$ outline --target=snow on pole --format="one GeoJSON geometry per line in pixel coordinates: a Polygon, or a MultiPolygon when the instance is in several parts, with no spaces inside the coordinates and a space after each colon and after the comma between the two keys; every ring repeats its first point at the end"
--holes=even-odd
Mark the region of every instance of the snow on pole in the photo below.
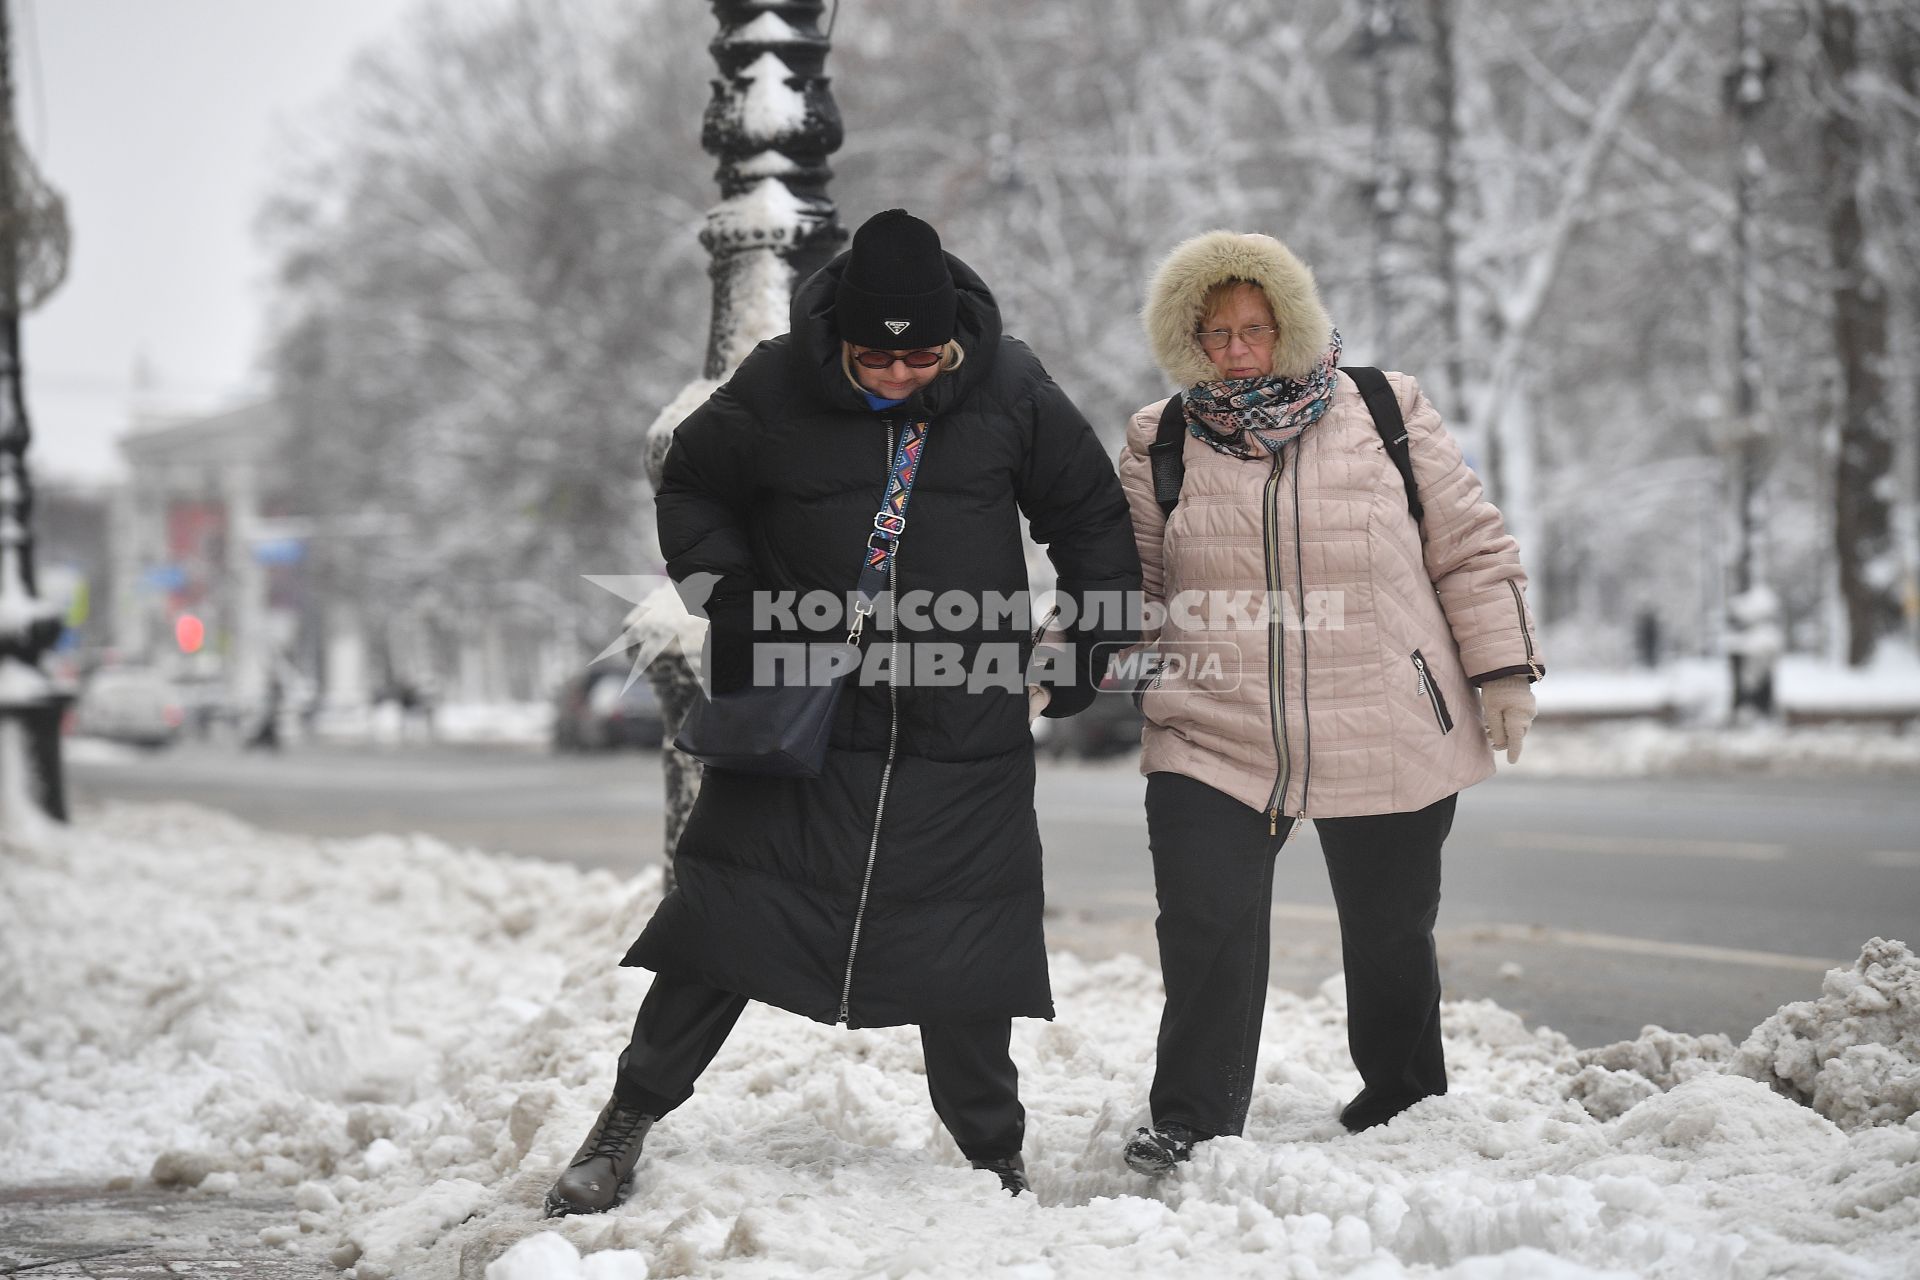
{"type": "MultiPolygon", "coordinates": [[[[846,237],[826,188],[832,173],[826,159],[843,141],[842,125],[823,70],[830,42],[818,27],[824,0],[713,0],[720,32],[709,48],[719,70],[703,122],[702,147],[719,160],[720,202],[709,211],[700,239],[711,256],[712,306],[704,369],[656,416],[646,435],[648,476],[657,489],[673,431],[760,341],[787,331],[790,298],[796,286],[836,252],[846,237]]],[[[662,764],[666,794],[664,842],[671,884],[671,855],[699,789],[699,765],[673,748],[670,740],[701,689],[687,654],[699,650],[703,630],[681,609],[643,600],[629,617],[628,638],[661,653],[647,669],[668,726],[662,764]]]]}
{"type": "Polygon", "coordinates": [[[832,174],[825,159],[843,140],[842,126],[823,69],[830,42],[817,28],[823,0],[772,5],[745,0],[713,0],[721,32],[709,47],[720,72],[703,123],[702,146],[721,162],[716,175],[723,201],[710,211],[700,239],[712,257],[713,307],[704,376],[719,379],[758,341],[787,330],[784,298],[800,280],[824,263],[846,237],[825,187],[832,174]]]}
{"type": "MultiPolygon", "coordinates": [[[[56,826],[37,797],[42,784],[26,722],[20,716],[0,716],[0,839],[34,845],[43,842],[56,826]]],[[[38,671],[13,659],[0,659],[0,699],[29,695],[45,679],[38,671]]]]}
{"type": "Polygon", "coordinates": [[[1762,530],[1766,525],[1764,479],[1772,449],[1769,426],[1760,405],[1762,372],[1760,352],[1765,349],[1754,249],[1755,212],[1766,165],[1755,134],[1757,117],[1767,104],[1771,65],[1758,43],[1757,18],[1745,0],[1737,0],[1734,15],[1736,42],[1735,64],[1725,80],[1725,104],[1734,121],[1734,202],[1731,236],[1734,261],[1733,414],[1727,445],[1732,473],[1734,542],[1726,630],[1732,710],[1736,718],[1770,717],[1773,713],[1773,666],[1779,654],[1778,603],[1767,583],[1762,530]]]}
{"type": "Polygon", "coordinates": [[[37,834],[49,817],[65,819],[58,727],[67,701],[40,670],[37,663],[62,630],[60,611],[38,598],[32,558],[32,490],[25,460],[31,436],[23,389],[20,331],[21,312],[45,300],[65,278],[70,239],[62,200],[39,176],[19,142],[14,124],[9,9],[0,3],[0,829],[13,836],[37,834]]]}

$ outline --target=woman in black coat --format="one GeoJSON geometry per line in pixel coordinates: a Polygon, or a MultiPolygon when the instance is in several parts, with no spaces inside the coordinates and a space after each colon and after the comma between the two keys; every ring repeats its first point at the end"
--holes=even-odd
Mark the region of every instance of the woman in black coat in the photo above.
{"type": "Polygon", "coordinates": [[[848,617],[808,615],[802,599],[845,601],[860,573],[903,431],[925,431],[890,579],[900,627],[885,606],[860,629],[866,662],[841,696],[821,777],[781,778],[709,768],[674,856],[677,882],[623,962],[655,970],[610,1100],[548,1200],[549,1213],[601,1212],[625,1196],[647,1129],[686,1098],[750,998],[849,1028],[919,1024],[933,1106],[973,1165],[994,1170],[1014,1194],[1026,1186],[1020,1153],[1024,1123],[1009,1046],[1013,1016],[1050,1018],[1030,714],[1071,715],[1093,699],[1095,657],[1130,639],[1119,605],[1139,590],[1139,567],[1124,495],[1095,433],[1026,347],[1001,333],[998,309],[980,277],[941,247],[932,226],[892,209],[863,224],[848,250],[803,284],[793,300],[791,332],[760,345],[674,435],[658,497],[659,538],[674,580],[710,583],[708,673],[716,695],[767,679],[767,654],[845,636],[848,617]],[[1023,600],[1028,585],[1020,515],[1055,563],[1072,654],[1030,688],[1031,618],[1003,603],[1023,600]]]}

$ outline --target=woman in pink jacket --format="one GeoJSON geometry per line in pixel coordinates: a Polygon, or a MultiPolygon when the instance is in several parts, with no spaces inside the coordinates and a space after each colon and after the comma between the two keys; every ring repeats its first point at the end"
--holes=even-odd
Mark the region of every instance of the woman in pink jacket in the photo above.
{"type": "Polygon", "coordinates": [[[1351,1053],[1365,1086],[1339,1115],[1352,1131],[1383,1123],[1422,1098],[1446,1092],[1434,940],[1442,849],[1460,790],[1493,774],[1492,746],[1516,760],[1535,705],[1529,685],[1544,673],[1516,543],[1413,377],[1385,373],[1371,413],[1360,382],[1339,367],[1341,345],[1306,266],[1276,239],[1217,230],[1180,244],[1156,271],[1143,316],[1158,363],[1183,392],[1135,414],[1120,463],[1143,566],[1148,631],[1160,668],[1143,693],[1146,806],[1159,909],[1156,926],[1166,991],[1148,1128],[1136,1130],[1123,1154],[1134,1170],[1159,1175],[1190,1156],[1194,1142],[1242,1131],[1249,1105],[1265,997],[1274,860],[1297,821],[1315,819],[1342,927],[1351,1053]],[[1387,442],[1410,454],[1411,491],[1387,442]]]}

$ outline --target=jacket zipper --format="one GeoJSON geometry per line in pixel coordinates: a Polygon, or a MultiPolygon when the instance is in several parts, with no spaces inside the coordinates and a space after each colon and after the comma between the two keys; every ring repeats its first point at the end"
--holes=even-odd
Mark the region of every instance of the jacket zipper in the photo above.
{"type": "Polygon", "coordinates": [[[1420,651],[1415,649],[1410,657],[1418,675],[1419,685],[1417,692],[1427,698],[1434,711],[1438,725],[1443,734],[1450,732],[1453,727],[1453,723],[1437,683],[1433,678],[1420,651]]]}
{"type": "Polygon", "coordinates": [[[1305,589],[1299,494],[1300,475],[1302,470],[1301,452],[1304,439],[1302,435],[1294,440],[1295,462],[1292,480],[1296,558],[1296,610],[1301,624],[1302,650],[1301,676],[1303,715],[1303,785],[1299,819],[1306,819],[1307,798],[1311,780],[1311,730],[1308,667],[1308,643],[1305,606],[1305,589]]]}
{"type": "Polygon", "coordinates": [[[1263,506],[1263,542],[1269,606],[1269,668],[1270,714],[1277,763],[1275,783],[1268,806],[1270,836],[1277,835],[1277,823],[1288,779],[1290,764],[1286,742],[1283,697],[1284,657],[1284,614],[1280,607],[1277,487],[1283,468],[1283,454],[1275,452],[1273,466],[1265,486],[1263,506]]]}
{"type": "Polygon", "coordinates": [[[1520,592],[1516,583],[1510,578],[1506,580],[1514,598],[1527,665],[1534,680],[1538,680],[1542,676],[1527,626],[1526,616],[1520,592]]]}
{"type": "MultiPolygon", "coordinates": [[[[898,731],[897,683],[899,668],[899,618],[895,615],[890,630],[889,708],[890,718],[888,751],[881,778],[864,873],[851,935],[837,1022],[850,1025],[850,998],[854,966],[869,898],[885,806],[897,750],[898,731]]],[[[889,608],[897,598],[897,558],[899,549],[897,545],[888,562],[889,608]]],[[[887,425],[887,463],[889,482],[895,453],[895,423],[889,418],[887,425]]]]}

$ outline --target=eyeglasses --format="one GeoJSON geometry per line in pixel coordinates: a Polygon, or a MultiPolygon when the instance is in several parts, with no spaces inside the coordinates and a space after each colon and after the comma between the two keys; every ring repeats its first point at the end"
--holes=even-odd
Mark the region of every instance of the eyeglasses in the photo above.
{"type": "Polygon", "coordinates": [[[1261,348],[1272,345],[1277,335],[1276,327],[1268,325],[1253,325],[1237,330],[1220,329],[1197,331],[1196,336],[1204,351],[1217,351],[1225,349],[1237,335],[1249,348],[1261,348]]]}
{"type": "Polygon", "coordinates": [[[877,371],[888,369],[897,361],[912,369],[926,369],[938,364],[945,356],[942,348],[914,350],[898,353],[877,349],[862,350],[853,354],[852,359],[864,368],[877,371]]]}

